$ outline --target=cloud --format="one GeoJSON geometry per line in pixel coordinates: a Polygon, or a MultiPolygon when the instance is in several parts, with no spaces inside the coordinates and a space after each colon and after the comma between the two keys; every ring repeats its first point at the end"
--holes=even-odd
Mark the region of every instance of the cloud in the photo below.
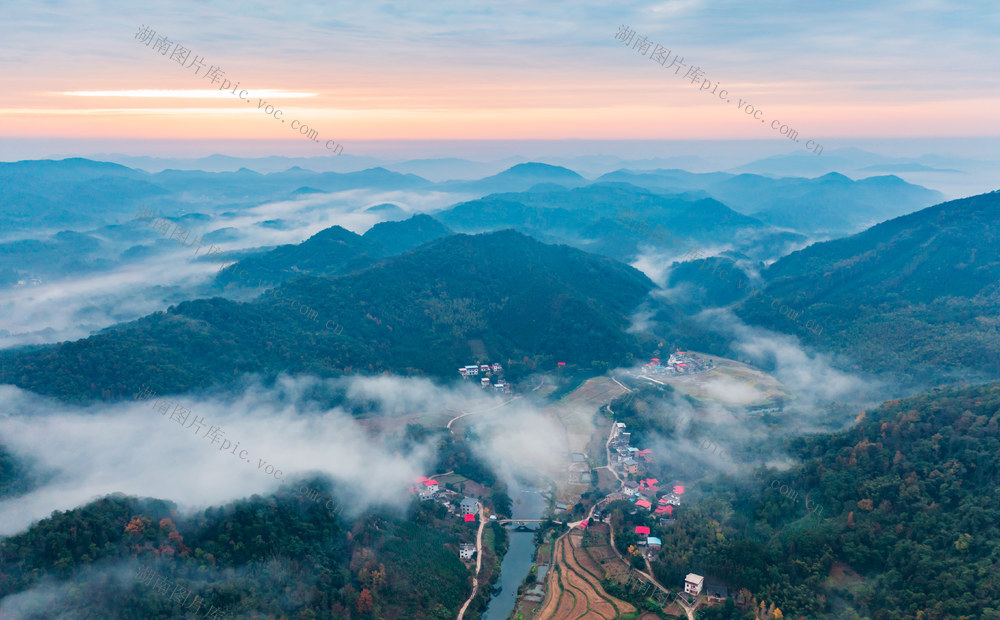
{"type": "MultiPolygon", "coordinates": [[[[131,222],[137,231],[108,242],[109,252],[100,262],[114,262],[119,253],[134,245],[151,246],[156,250],[143,257],[132,257],[107,270],[78,274],[30,287],[0,289],[0,349],[29,344],[43,344],[82,338],[117,323],[131,321],[189,299],[219,293],[205,288],[217,274],[219,263],[200,260],[195,254],[196,245],[185,246],[140,223],[131,222]]],[[[229,229],[227,240],[218,242],[223,258],[247,250],[300,243],[320,231],[337,224],[360,235],[385,218],[365,211],[370,206],[390,202],[411,213],[437,209],[455,202],[455,195],[433,191],[357,189],[346,191],[307,195],[298,199],[273,201],[231,213],[212,214],[210,220],[197,225],[192,232],[197,237],[222,229],[229,229]],[[262,224],[280,219],[285,226],[277,228],[262,224]]],[[[102,237],[103,228],[94,235],[102,237]]]]}
{"type": "MultiPolygon", "coordinates": [[[[332,478],[341,495],[337,500],[348,517],[374,505],[389,509],[406,507],[411,498],[407,490],[414,477],[431,473],[436,461],[436,439],[401,449],[401,431],[407,424],[436,415],[441,428],[451,415],[474,412],[463,418],[480,437],[472,444],[476,454],[502,471],[522,473],[557,472],[562,467],[567,443],[560,423],[521,398],[505,402],[469,382],[443,386],[426,379],[385,376],[326,379],[283,375],[267,386],[251,376],[234,394],[168,396],[164,414],[155,409],[152,399],[81,407],[64,405],[11,386],[0,386],[0,398],[10,405],[0,433],[0,443],[31,466],[43,483],[25,495],[0,501],[0,535],[10,535],[57,510],[68,510],[114,492],[172,500],[184,514],[258,493],[275,493],[283,482],[318,474],[332,478]],[[187,415],[182,424],[171,417],[187,415]],[[218,429],[218,441],[213,441],[212,429],[218,429]]],[[[592,412],[582,409],[562,412],[583,419],[592,412]]],[[[578,426],[575,432],[589,434],[589,427],[578,426]]]]}
{"type": "MultiPolygon", "coordinates": [[[[138,89],[136,90],[104,91],[70,91],[53,93],[61,95],[88,97],[111,97],[152,98],[161,99],[168,98],[223,98],[229,100],[233,96],[231,92],[216,89],[210,90],[200,90],[186,89],[172,90],[138,89]]],[[[315,97],[317,93],[307,93],[278,90],[254,90],[254,96],[279,99],[315,97]]]]}
{"type": "MultiPolygon", "coordinates": [[[[479,416],[470,416],[468,420],[476,437],[472,442],[474,449],[479,457],[488,463],[501,475],[522,477],[542,475],[559,480],[563,480],[569,460],[563,455],[571,448],[564,428],[554,417],[554,411],[544,412],[521,399],[501,409],[496,409],[479,416]]],[[[581,411],[573,408],[561,413],[576,420],[581,411]]],[[[575,428],[575,434],[589,434],[588,426],[575,428]]]]}
{"type": "Polygon", "coordinates": [[[319,472],[342,484],[349,495],[344,511],[350,514],[373,504],[400,507],[410,501],[406,491],[414,476],[427,472],[434,461],[433,446],[419,446],[405,456],[396,449],[390,437],[371,432],[341,407],[322,407],[309,395],[316,391],[350,391],[351,380],[320,380],[310,377],[282,377],[270,388],[254,382],[234,396],[197,397],[193,395],[170,397],[167,415],[153,411],[150,400],[80,407],[65,406],[10,386],[0,386],[0,395],[11,407],[0,433],[0,442],[47,477],[41,486],[20,497],[0,500],[0,534],[8,535],[21,530],[55,510],[67,510],[114,492],[173,500],[186,512],[259,493],[276,492],[282,481],[319,472]],[[190,411],[183,423],[170,419],[177,405],[190,411]],[[209,434],[214,427],[220,429],[220,441],[212,443],[209,434]]]}

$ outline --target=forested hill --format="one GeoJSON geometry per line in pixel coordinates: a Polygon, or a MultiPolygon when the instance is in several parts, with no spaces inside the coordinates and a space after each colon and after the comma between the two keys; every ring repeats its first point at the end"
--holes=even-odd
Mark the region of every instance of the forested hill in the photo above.
{"type": "MultiPolygon", "coordinates": [[[[941,382],[970,368],[991,379],[1000,375],[1000,192],[947,202],[883,223],[851,237],[813,245],[780,259],[762,274],[767,283],[762,300],[776,299],[803,312],[824,327],[819,337],[802,328],[800,336],[807,341],[835,352],[846,353],[864,369],[893,372],[926,382],[941,382]]],[[[764,303],[746,299],[737,312],[748,321],[787,332],[791,323],[764,303]]]]}
{"type": "Polygon", "coordinates": [[[215,608],[229,618],[429,618],[444,620],[454,617],[467,596],[470,577],[457,552],[460,543],[474,541],[477,524],[459,522],[438,503],[417,504],[406,518],[368,512],[349,523],[328,509],[332,496],[317,489],[318,501],[303,500],[301,493],[281,492],[275,498],[258,496],[180,518],[173,503],[114,495],[66,512],[59,511],[0,543],[0,595],[19,618],[103,618],[132,619],[204,617],[215,608]],[[35,596],[13,597],[45,583],[35,596]]]}
{"type": "Polygon", "coordinates": [[[678,522],[675,535],[698,540],[695,548],[673,542],[668,532],[656,571],[667,582],[675,582],[678,571],[695,571],[748,589],[759,601],[775,601],[786,617],[845,618],[869,617],[878,620],[901,618],[996,618],[1000,612],[1000,383],[967,388],[939,390],[907,399],[888,402],[878,409],[860,416],[857,426],[845,432],[796,440],[793,451],[803,464],[782,473],[773,470],[758,472],[755,482],[715,487],[723,499],[706,502],[678,522]]]}
{"type": "Polygon", "coordinates": [[[561,360],[580,365],[626,363],[638,349],[635,337],[626,333],[630,313],[654,285],[644,275],[629,266],[564,246],[548,246],[511,230],[473,236],[456,235],[434,241],[364,271],[338,277],[305,276],[279,287],[281,302],[270,295],[254,303],[237,303],[218,298],[190,301],[80,341],[3,354],[0,360],[0,381],[75,402],[130,396],[145,384],[162,395],[210,386],[236,379],[241,373],[312,372],[320,375],[386,371],[455,377],[457,367],[470,362],[478,348],[494,360],[514,360],[513,373],[561,360]],[[316,312],[315,318],[290,307],[289,299],[316,312]]]}

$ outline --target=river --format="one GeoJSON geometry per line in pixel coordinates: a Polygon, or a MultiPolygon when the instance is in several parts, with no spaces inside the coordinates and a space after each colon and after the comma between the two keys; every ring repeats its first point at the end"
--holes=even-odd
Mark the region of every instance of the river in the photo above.
{"type": "MultiPolygon", "coordinates": [[[[517,531],[512,523],[508,528],[509,536],[509,544],[507,552],[502,560],[500,576],[497,584],[501,589],[500,593],[492,597],[483,615],[483,620],[506,620],[513,610],[517,596],[517,590],[532,567],[535,548],[533,531],[517,531]]],[[[513,503],[512,518],[533,519],[541,519],[548,508],[548,501],[536,490],[511,485],[509,493],[513,503]]],[[[528,527],[537,527],[538,523],[528,523],[528,527]]]]}

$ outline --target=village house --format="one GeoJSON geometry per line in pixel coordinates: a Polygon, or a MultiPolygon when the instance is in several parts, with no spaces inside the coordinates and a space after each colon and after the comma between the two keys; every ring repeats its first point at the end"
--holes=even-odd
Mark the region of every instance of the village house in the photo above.
{"type": "Polygon", "coordinates": [[[635,505],[640,508],[643,508],[647,510],[651,510],[652,504],[649,500],[641,499],[635,502],[635,505]]]}
{"type": "Polygon", "coordinates": [[[665,499],[661,498],[658,506],[654,512],[654,514],[659,515],[663,515],[665,514],[669,516],[671,515],[675,507],[671,505],[666,504],[665,499]]]}
{"type": "Polygon", "coordinates": [[[474,545],[469,543],[460,543],[459,553],[460,559],[465,560],[471,560],[474,554],[476,549],[474,545]]]}
{"type": "Polygon", "coordinates": [[[416,492],[419,496],[421,500],[425,500],[432,499],[435,494],[439,491],[439,485],[438,481],[421,476],[415,479],[415,485],[410,487],[411,492],[416,492]]]}
{"type": "Polygon", "coordinates": [[[478,511],[478,502],[475,498],[467,497],[462,500],[460,504],[460,508],[461,514],[465,515],[469,515],[474,514],[478,511]]]}
{"type": "Polygon", "coordinates": [[[638,538],[638,545],[646,545],[648,537],[650,533],[650,528],[646,526],[636,526],[635,533],[638,538]]]}
{"type": "Polygon", "coordinates": [[[724,586],[707,586],[706,590],[707,594],[707,599],[710,601],[725,601],[728,597],[728,589],[724,586]]]}
{"type": "Polygon", "coordinates": [[[633,496],[638,494],[638,484],[631,481],[629,481],[624,483],[622,492],[627,496],[633,496]]]}
{"type": "Polygon", "coordinates": [[[657,485],[658,479],[648,478],[639,482],[639,493],[647,497],[652,498],[658,493],[659,489],[657,485]]]}
{"type": "Polygon", "coordinates": [[[704,581],[704,577],[696,574],[691,573],[686,576],[684,584],[685,588],[685,593],[693,595],[697,595],[701,592],[704,581]]]}
{"type": "Polygon", "coordinates": [[[636,460],[630,457],[629,457],[622,461],[623,469],[626,473],[630,474],[634,474],[638,473],[638,464],[636,460]]]}

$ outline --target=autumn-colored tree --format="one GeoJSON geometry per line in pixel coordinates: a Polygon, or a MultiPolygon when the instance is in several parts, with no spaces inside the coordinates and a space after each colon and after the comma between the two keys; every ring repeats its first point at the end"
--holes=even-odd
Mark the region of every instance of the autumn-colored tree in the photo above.
{"type": "Polygon", "coordinates": [[[372,612],[374,608],[374,601],[371,592],[365,587],[360,593],[356,601],[356,608],[360,613],[365,614],[372,612]]]}
{"type": "Polygon", "coordinates": [[[847,519],[847,526],[853,528],[855,524],[853,517],[853,511],[850,511],[848,516],[847,519]]]}
{"type": "Polygon", "coordinates": [[[873,510],[873,500],[865,498],[857,502],[857,506],[862,510],[869,511],[873,510]]]}
{"type": "Polygon", "coordinates": [[[126,525],[125,530],[137,537],[141,536],[149,522],[147,517],[133,516],[128,524],[126,525]]]}

